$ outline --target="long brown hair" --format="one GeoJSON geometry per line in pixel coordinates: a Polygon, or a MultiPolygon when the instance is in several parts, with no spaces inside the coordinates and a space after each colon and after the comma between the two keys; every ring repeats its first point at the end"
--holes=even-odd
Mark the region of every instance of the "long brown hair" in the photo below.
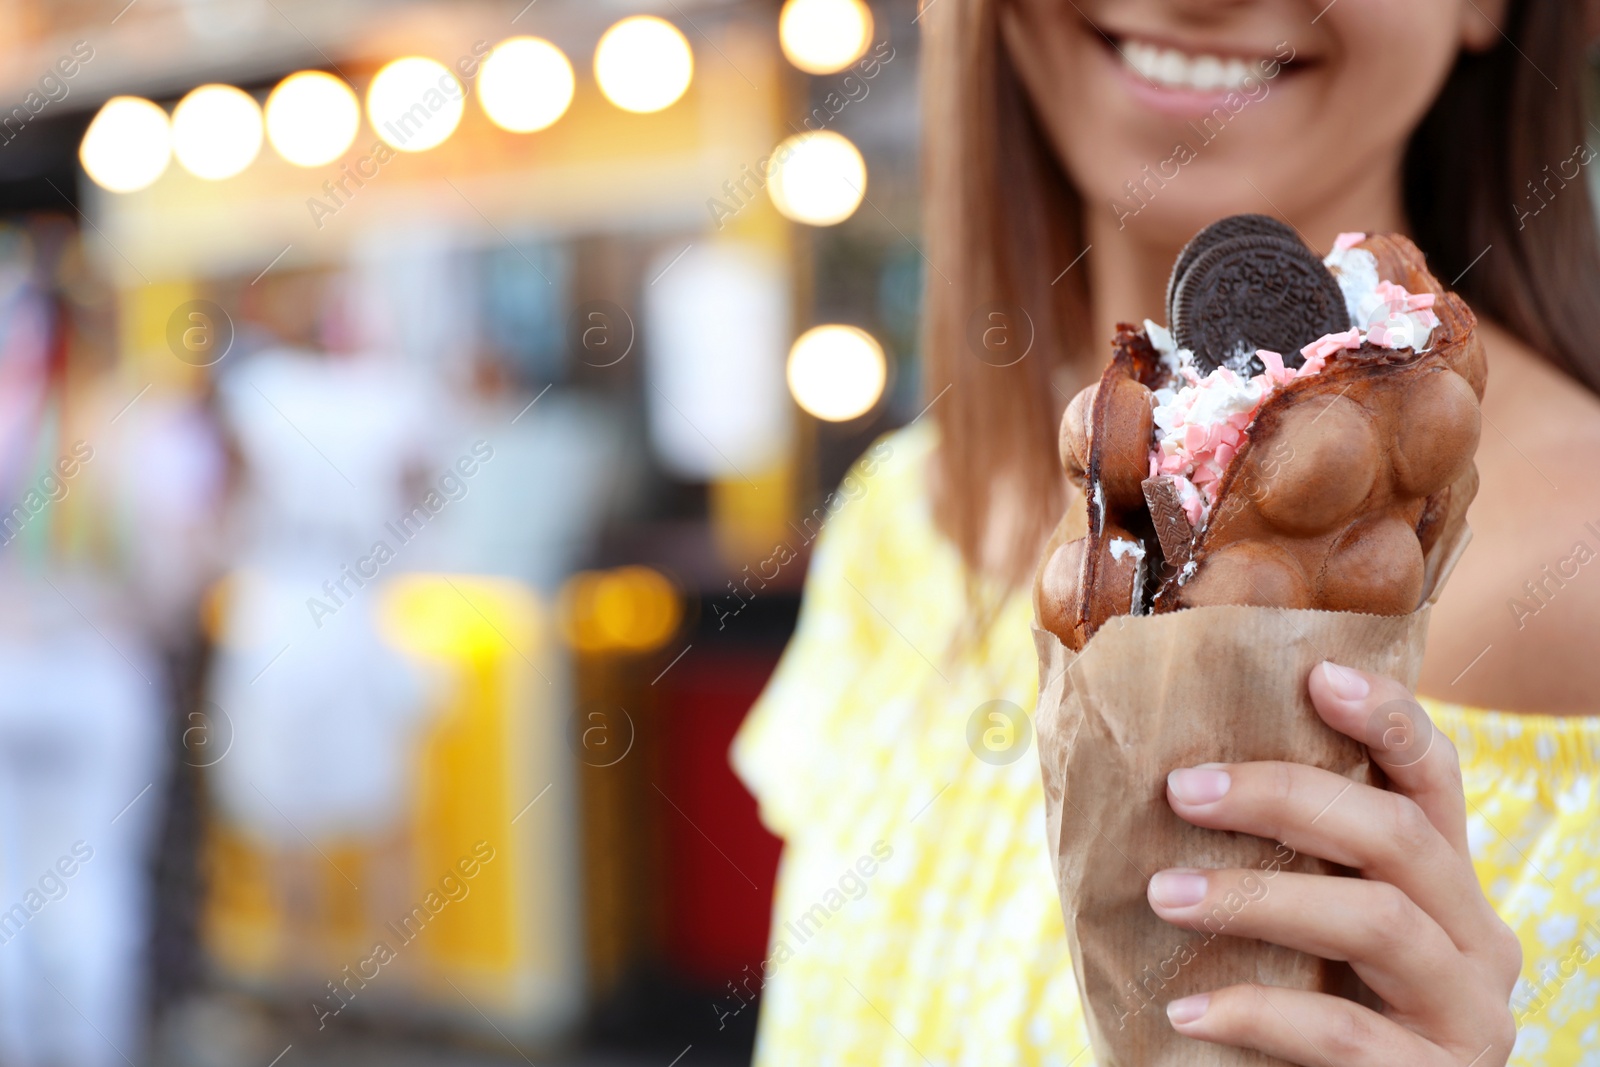
{"type": "MultiPolygon", "coordinates": [[[[924,205],[929,261],[924,308],[925,393],[942,433],[933,473],[935,518],[969,563],[1014,588],[1026,579],[1045,535],[1065,505],[1065,486],[1057,459],[1057,423],[1071,387],[1060,379],[1073,354],[1091,350],[1087,271],[1059,272],[1083,251],[1083,199],[1064,173],[1000,39],[996,0],[942,0],[923,7],[924,205]],[[999,490],[1023,502],[1028,513],[1002,560],[984,559],[983,542],[999,490]],[[1027,358],[1001,367],[973,343],[992,322],[1033,343],[1027,358]]],[[[1463,53],[1408,146],[1404,168],[1405,205],[1414,236],[1435,274],[1462,294],[1479,314],[1501,324],[1590,389],[1600,393],[1600,240],[1584,172],[1572,177],[1570,159],[1588,160],[1586,21],[1593,6],[1565,0],[1513,0],[1499,45],[1484,53],[1463,53]]]]}

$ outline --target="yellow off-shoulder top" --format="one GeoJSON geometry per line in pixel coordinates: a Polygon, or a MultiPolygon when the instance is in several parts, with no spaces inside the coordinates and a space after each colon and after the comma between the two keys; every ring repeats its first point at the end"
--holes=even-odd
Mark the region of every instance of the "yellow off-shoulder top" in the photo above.
{"type": "MultiPolygon", "coordinates": [[[[763,981],[756,1067],[1093,1065],[1046,846],[1040,771],[1028,724],[1037,688],[1029,598],[1020,592],[1007,600],[985,648],[956,641],[967,605],[963,563],[931,521],[924,473],[937,431],[923,423],[886,436],[864,456],[829,503],[830,516],[817,539],[798,628],[774,676],[733,743],[734,768],[758,798],[764,822],[785,840],[763,981]],[[1024,711],[1014,745],[971,744],[977,713],[1009,706],[1024,711]]],[[[1523,942],[1526,964],[1512,1003],[1521,1029],[1512,1062],[1517,1067],[1600,1067],[1600,718],[1515,715],[1427,702],[1428,711],[1461,751],[1475,869],[1489,897],[1523,942]]]]}

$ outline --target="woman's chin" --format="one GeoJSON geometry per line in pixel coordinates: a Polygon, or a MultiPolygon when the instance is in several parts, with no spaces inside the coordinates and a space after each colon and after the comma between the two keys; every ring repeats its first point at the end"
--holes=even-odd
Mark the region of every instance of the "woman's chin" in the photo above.
{"type": "MultiPolygon", "coordinates": [[[[1131,240],[1148,247],[1177,250],[1202,228],[1228,215],[1252,213],[1279,215],[1279,210],[1262,194],[1240,180],[1223,186],[1208,177],[1183,175],[1162,187],[1150,182],[1130,188],[1109,183],[1095,186],[1103,192],[1088,195],[1091,232],[1099,231],[1108,240],[1131,240]]],[[[1146,309],[1152,316],[1158,309],[1146,309]]]]}

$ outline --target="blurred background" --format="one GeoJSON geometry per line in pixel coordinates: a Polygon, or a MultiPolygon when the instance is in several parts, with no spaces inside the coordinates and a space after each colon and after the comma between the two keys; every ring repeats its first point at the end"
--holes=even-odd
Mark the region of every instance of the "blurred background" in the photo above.
{"type": "Polygon", "coordinates": [[[0,678],[0,1065],[418,1063],[705,1064],[749,1061],[778,848],[727,765],[727,746],[791,631],[808,556],[846,466],[880,434],[918,415],[917,9],[913,0],[418,0],[2,0],[0,26],[0,678]]]}

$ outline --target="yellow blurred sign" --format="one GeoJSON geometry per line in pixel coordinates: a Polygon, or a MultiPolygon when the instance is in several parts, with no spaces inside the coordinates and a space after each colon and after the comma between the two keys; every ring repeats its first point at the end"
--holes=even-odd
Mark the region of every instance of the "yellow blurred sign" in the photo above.
{"type": "Polygon", "coordinates": [[[482,1027],[481,1011],[511,1033],[533,1040],[554,1038],[576,1021],[583,982],[579,956],[573,789],[564,702],[555,684],[550,629],[531,589],[509,578],[407,573],[381,586],[379,628],[384,640],[413,659],[437,683],[431,719],[415,752],[407,812],[397,812],[392,830],[366,839],[308,842],[303,850],[270,846],[215,818],[207,829],[205,943],[223,973],[243,985],[303,1000],[322,1028],[351,1012],[416,1011],[454,1016],[471,1028],[482,1027]]]}

